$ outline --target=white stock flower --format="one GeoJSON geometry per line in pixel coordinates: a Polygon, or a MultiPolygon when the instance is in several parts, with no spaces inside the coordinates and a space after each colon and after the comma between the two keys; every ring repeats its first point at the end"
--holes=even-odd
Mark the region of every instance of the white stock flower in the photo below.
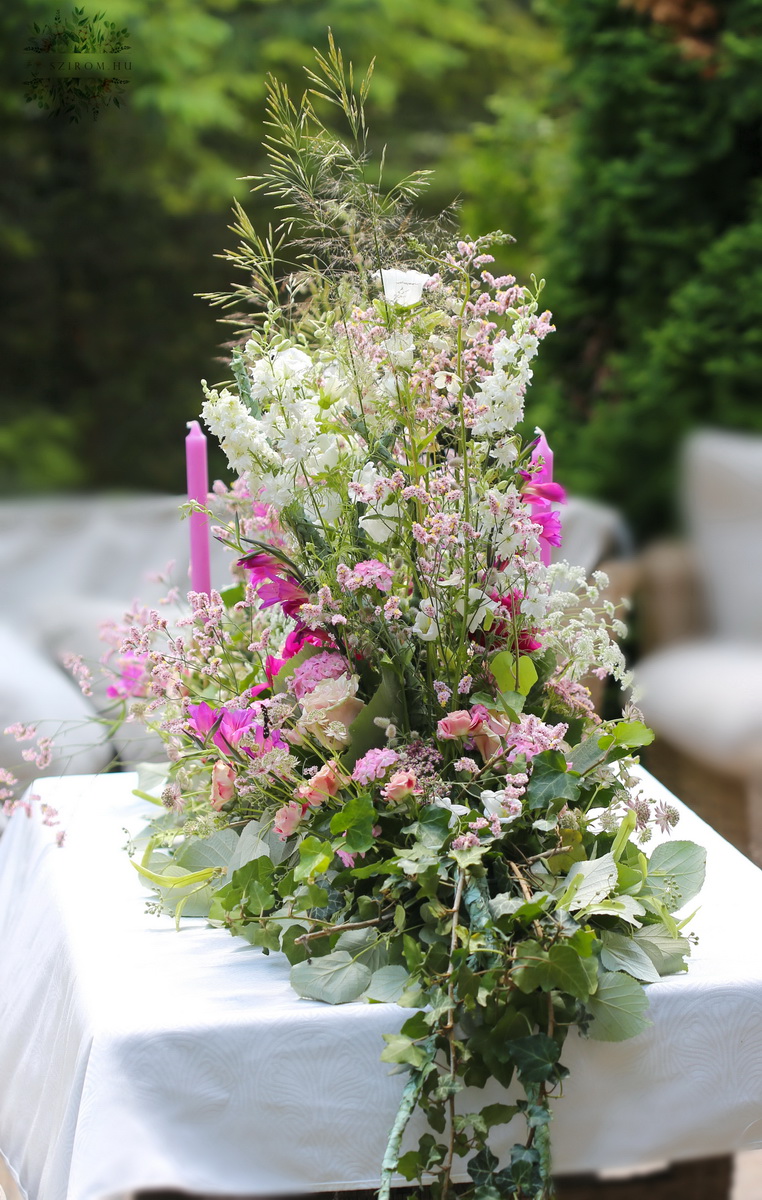
{"type": "Polygon", "coordinates": [[[373,273],[372,278],[377,281],[380,279],[382,290],[387,301],[400,307],[411,307],[420,302],[424,286],[433,277],[416,270],[383,269],[373,273]]]}

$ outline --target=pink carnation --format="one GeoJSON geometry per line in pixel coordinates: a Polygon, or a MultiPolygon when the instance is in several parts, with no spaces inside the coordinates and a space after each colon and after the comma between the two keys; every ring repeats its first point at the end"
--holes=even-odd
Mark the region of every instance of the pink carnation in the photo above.
{"type": "Polygon", "coordinates": [[[358,783],[367,784],[380,779],[387,773],[388,769],[398,761],[400,756],[396,751],[386,748],[370,750],[356,762],[351,778],[358,783]]]}

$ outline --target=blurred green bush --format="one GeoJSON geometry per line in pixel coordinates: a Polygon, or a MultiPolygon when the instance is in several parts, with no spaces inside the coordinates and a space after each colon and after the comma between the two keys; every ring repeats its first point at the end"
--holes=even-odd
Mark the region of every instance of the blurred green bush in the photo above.
{"type": "Polygon", "coordinates": [[[675,456],[683,435],[696,424],[762,431],[762,2],[758,0],[630,0],[561,0],[556,9],[569,62],[568,101],[574,108],[571,176],[549,258],[547,299],[559,327],[543,354],[536,383],[541,419],[553,433],[558,463],[563,462],[566,482],[579,491],[602,497],[622,507],[642,535],[666,528],[673,518],[675,456]]]}
{"type": "MultiPolygon", "coordinates": [[[[200,409],[199,377],[218,379],[226,372],[215,360],[227,333],[196,293],[225,290],[231,267],[213,257],[231,240],[225,229],[233,194],[243,201],[255,224],[267,223],[269,212],[238,178],[260,169],[265,75],[273,70],[300,95],[313,44],[324,48],[329,25],[346,55],[362,69],[377,55],[371,111],[375,151],[388,142],[387,175],[392,179],[420,166],[437,170],[425,204],[435,212],[460,195],[464,228],[475,235],[501,225],[519,239],[509,258],[514,271],[539,270],[563,190],[567,117],[555,86],[564,66],[560,41],[541,4],[518,0],[109,0],[106,19],[126,28],[132,72],[120,104],[93,114],[83,102],[74,122],[25,100],[23,49],[35,25],[52,21],[54,9],[34,0],[9,0],[0,13],[0,112],[4,130],[4,168],[0,175],[0,276],[4,282],[0,313],[0,485],[4,491],[70,487],[183,489],[183,424],[200,409]]],[[[213,470],[226,471],[218,457],[213,470]]]]}

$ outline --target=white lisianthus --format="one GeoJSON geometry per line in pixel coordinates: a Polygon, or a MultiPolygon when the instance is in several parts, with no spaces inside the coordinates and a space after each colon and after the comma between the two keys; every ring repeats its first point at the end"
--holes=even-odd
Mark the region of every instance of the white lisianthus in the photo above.
{"type": "Polygon", "coordinates": [[[435,796],[432,802],[433,806],[444,809],[449,812],[449,827],[452,828],[457,822],[459,817],[466,814],[470,811],[468,807],[460,804],[453,803],[450,797],[445,795],[435,796]]]}
{"type": "Polygon", "coordinates": [[[411,631],[423,642],[434,642],[439,635],[439,629],[436,617],[436,611],[432,601],[425,599],[421,602],[411,631]]]}
{"type": "Polygon", "coordinates": [[[497,817],[501,824],[506,824],[516,819],[522,813],[522,805],[521,800],[503,791],[482,790],[480,797],[486,818],[497,817]]]}
{"type": "Polygon", "coordinates": [[[424,286],[433,277],[416,270],[383,269],[373,273],[372,278],[380,281],[384,297],[388,302],[404,308],[411,307],[420,302],[424,286]]]}
{"type": "Polygon", "coordinates": [[[397,530],[402,511],[397,501],[391,500],[360,518],[359,523],[371,539],[380,544],[385,544],[397,530]]]}

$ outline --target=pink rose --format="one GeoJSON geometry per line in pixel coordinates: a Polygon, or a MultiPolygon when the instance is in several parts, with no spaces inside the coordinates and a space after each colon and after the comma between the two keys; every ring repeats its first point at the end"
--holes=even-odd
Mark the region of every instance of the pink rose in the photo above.
{"type": "Polygon", "coordinates": [[[417,779],[413,770],[405,769],[393,773],[387,784],[382,790],[382,794],[389,802],[394,803],[421,791],[417,786],[417,779]]]}
{"type": "Polygon", "coordinates": [[[277,811],[274,820],[274,830],[279,836],[284,841],[295,832],[308,806],[302,804],[295,800],[291,800],[277,811]]]}
{"type": "Polygon", "coordinates": [[[234,797],[236,774],[231,765],[219,759],[213,766],[212,773],[211,803],[213,808],[219,812],[223,805],[234,797]]]}
{"type": "Polygon", "coordinates": [[[335,760],[331,759],[307,782],[300,785],[296,791],[297,798],[304,804],[311,806],[318,806],[328,799],[334,797],[345,783],[346,779],[335,760]]]}
{"type": "Polygon", "coordinates": [[[472,730],[473,743],[486,762],[504,747],[504,740],[509,733],[512,725],[506,718],[485,711],[485,716],[474,720],[472,730]]]}
{"type": "Polygon", "coordinates": [[[471,732],[472,724],[471,714],[465,710],[458,710],[440,719],[437,726],[437,736],[443,740],[450,740],[465,737],[471,732]]]}

